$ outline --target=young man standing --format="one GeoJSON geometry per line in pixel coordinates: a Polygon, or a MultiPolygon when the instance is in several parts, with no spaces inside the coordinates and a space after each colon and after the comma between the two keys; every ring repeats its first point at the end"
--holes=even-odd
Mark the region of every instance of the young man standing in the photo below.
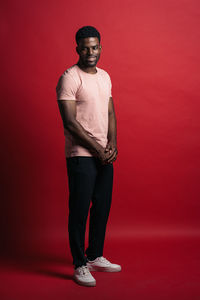
{"type": "Polygon", "coordinates": [[[68,226],[70,247],[75,268],[74,273],[74,279],[77,283],[88,286],[96,286],[96,281],[89,271],[97,271],[116,272],[121,271],[121,266],[110,262],[103,255],[103,251],[106,228],[108,218],[111,204],[113,180],[113,162],[117,159],[116,120],[111,90],[111,82],[110,77],[107,72],[97,67],[96,66],[101,54],[100,34],[93,26],[84,26],[77,31],[76,36],[77,45],[76,50],[79,56],[78,62],[66,70],[59,79],[56,89],[57,95],[57,99],[64,127],[65,141],[65,149],[69,188],[69,211],[68,226]],[[85,234],[87,218],[91,200],[92,204],[90,211],[89,230],[89,245],[85,252],[85,234]]]}

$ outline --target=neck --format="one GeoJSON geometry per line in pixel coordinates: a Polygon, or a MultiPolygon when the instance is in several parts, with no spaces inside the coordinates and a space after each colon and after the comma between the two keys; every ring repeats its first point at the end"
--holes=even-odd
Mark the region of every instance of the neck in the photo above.
{"type": "Polygon", "coordinates": [[[84,72],[86,72],[92,74],[93,74],[97,73],[96,66],[96,65],[92,67],[87,67],[83,65],[79,60],[77,64],[84,72]]]}

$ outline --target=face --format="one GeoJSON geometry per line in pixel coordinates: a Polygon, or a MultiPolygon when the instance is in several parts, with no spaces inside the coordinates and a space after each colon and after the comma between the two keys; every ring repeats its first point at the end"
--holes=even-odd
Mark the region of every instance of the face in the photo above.
{"type": "Polygon", "coordinates": [[[81,39],[77,47],[76,46],[76,50],[79,55],[79,61],[86,67],[95,67],[100,57],[101,49],[100,42],[99,44],[99,39],[96,37],[87,37],[89,38],[85,38],[81,39]]]}

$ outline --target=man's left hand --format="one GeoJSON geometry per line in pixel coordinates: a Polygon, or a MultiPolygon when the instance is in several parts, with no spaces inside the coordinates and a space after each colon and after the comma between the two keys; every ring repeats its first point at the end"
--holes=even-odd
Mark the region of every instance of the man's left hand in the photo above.
{"type": "Polygon", "coordinates": [[[105,152],[108,152],[109,150],[110,155],[109,160],[108,158],[107,163],[111,163],[115,161],[117,159],[118,149],[117,151],[117,146],[115,142],[108,142],[105,149],[105,152]]]}

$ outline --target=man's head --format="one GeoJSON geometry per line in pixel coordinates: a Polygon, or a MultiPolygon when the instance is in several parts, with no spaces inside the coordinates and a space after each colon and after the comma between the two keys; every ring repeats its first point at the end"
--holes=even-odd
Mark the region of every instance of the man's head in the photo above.
{"type": "Polygon", "coordinates": [[[76,35],[76,39],[77,45],[76,50],[79,55],[79,61],[83,66],[88,67],[95,67],[100,57],[101,49],[100,41],[101,39],[100,34],[97,30],[97,29],[91,26],[84,26],[77,31],[76,35]]]}
{"type": "Polygon", "coordinates": [[[78,45],[81,39],[91,37],[97,37],[99,39],[99,43],[100,43],[101,37],[99,32],[95,27],[89,26],[85,26],[81,28],[76,32],[76,37],[75,35],[77,45],[78,45]]]}

